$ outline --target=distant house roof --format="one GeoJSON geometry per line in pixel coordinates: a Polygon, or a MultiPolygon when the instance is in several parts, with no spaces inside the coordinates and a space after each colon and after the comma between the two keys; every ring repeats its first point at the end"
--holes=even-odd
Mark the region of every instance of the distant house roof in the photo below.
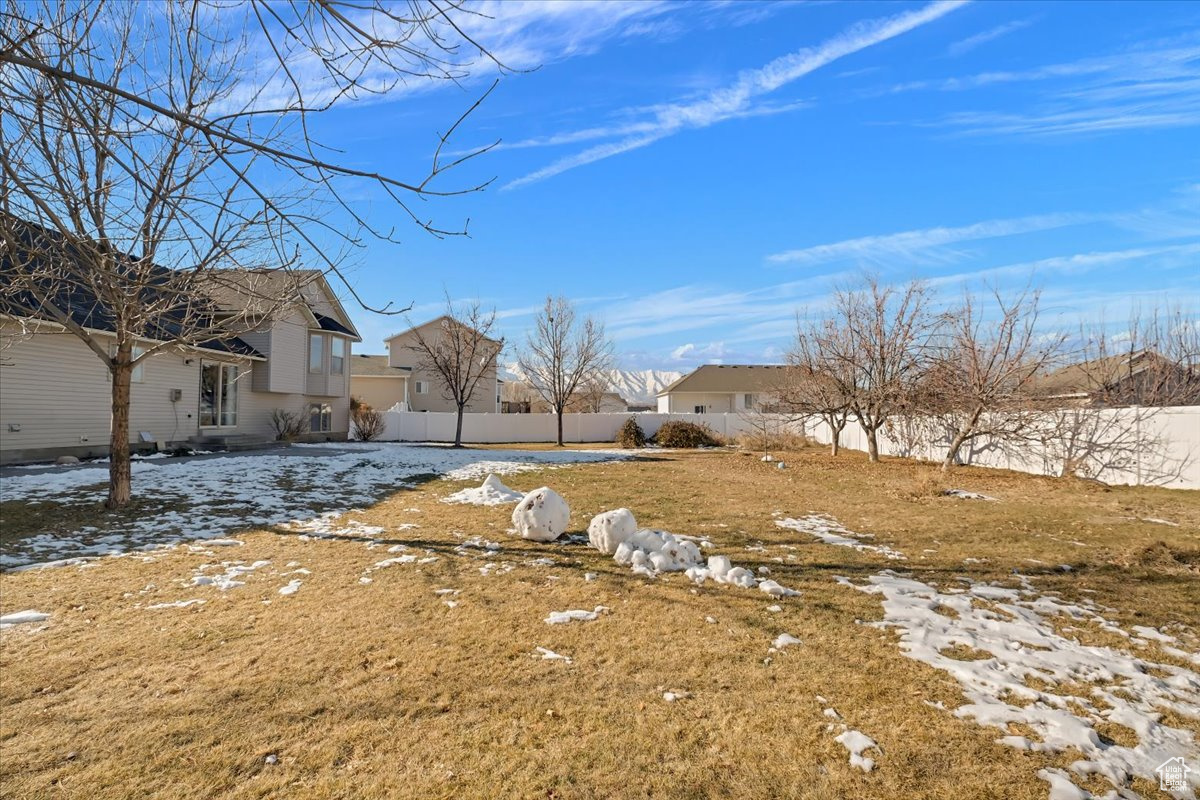
{"type": "Polygon", "coordinates": [[[351,377],[389,377],[404,378],[409,376],[412,371],[410,367],[397,367],[388,365],[389,357],[384,355],[353,354],[350,359],[351,377]]]}
{"type": "MultiPolygon", "coordinates": [[[[445,320],[448,321],[455,321],[448,315],[443,315],[419,324],[415,325],[385,338],[384,341],[389,342],[393,339],[403,336],[427,325],[445,320]]],[[[495,344],[501,344],[500,340],[485,336],[484,339],[495,344]]]]}
{"type": "Polygon", "coordinates": [[[782,365],[703,365],[692,372],[683,376],[658,392],[658,396],[679,392],[732,393],[769,391],[778,387],[788,368],[782,365]]]}
{"type": "Polygon", "coordinates": [[[1139,350],[1131,353],[1123,353],[1107,357],[1074,363],[1034,379],[1031,388],[1034,394],[1049,397],[1083,396],[1097,392],[1133,377],[1152,367],[1161,366],[1167,359],[1152,350],[1139,350]]]}
{"type": "MultiPolygon", "coordinates": [[[[82,277],[85,265],[65,266],[59,263],[44,280],[39,278],[39,290],[48,297],[49,303],[41,301],[28,291],[0,291],[0,312],[11,316],[59,322],[46,306],[50,305],[62,312],[70,321],[86,329],[105,332],[116,332],[115,316],[82,277]],[[74,270],[80,270],[77,280],[70,273],[74,270]]],[[[138,335],[153,341],[169,341],[179,338],[186,316],[198,313],[195,302],[184,303],[177,299],[178,291],[168,284],[175,274],[171,269],[151,264],[136,266],[148,273],[149,285],[142,286],[145,300],[179,305],[158,314],[138,335]]],[[[16,235],[25,239],[22,245],[26,252],[53,252],[59,258],[78,254],[75,246],[65,242],[63,236],[46,228],[10,216],[9,221],[16,235]]],[[[15,247],[0,248],[0,288],[10,284],[23,270],[36,271],[44,265],[36,259],[15,262],[15,247]]],[[[266,357],[240,338],[233,336],[191,344],[195,348],[259,359],[266,357]]],[[[199,312],[209,314],[214,326],[221,311],[214,302],[209,309],[200,308],[199,312]]],[[[134,259],[128,261],[132,271],[134,259]]]]}

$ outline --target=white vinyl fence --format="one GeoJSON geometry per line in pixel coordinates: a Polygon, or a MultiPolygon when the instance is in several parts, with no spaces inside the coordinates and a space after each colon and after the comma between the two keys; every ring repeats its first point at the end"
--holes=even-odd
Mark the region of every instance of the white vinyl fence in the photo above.
{"type": "MultiPolygon", "coordinates": [[[[1148,485],[1172,488],[1200,489],[1200,406],[1149,409],[1064,409],[1046,414],[1057,435],[1014,442],[978,441],[963,446],[959,460],[965,464],[1053,476],[1062,475],[1064,462],[1074,462],[1077,474],[1112,484],[1148,485]]],[[[902,418],[893,421],[879,433],[880,455],[900,456],[940,462],[946,454],[949,437],[932,425],[902,418]]],[[[852,419],[841,433],[841,446],[865,452],[868,441],[861,427],[852,419]]],[[[830,428],[818,419],[805,422],[804,433],[823,444],[831,443],[830,428]]]]}
{"type": "MultiPolygon", "coordinates": [[[[966,464],[1047,475],[1062,475],[1065,460],[1077,464],[1076,472],[1112,484],[1152,485],[1173,488],[1200,489],[1200,406],[1159,409],[1063,410],[1059,426],[1066,434],[1041,441],[1001,442],[979,441],[964,446],[959,458],[966,464]]],[[[668,419],[706,424],[719,436],[730,437],[763,428],[763,416],[731,414],[590,413],[563,415],[564,443],[613,442],[621,425],[633,415],[646,435],[651,437],[668,419]]],[[[556,441],[556,417],[552,414],[503,414],[465,413],[462,440],[468,443],[543,443],[556,441]]],[[[879,433],[881,455],[941,461],[946,451],[948,437],[928,422],[900,418],[879,433]]],[[[382,441],[449,442],[454,440],[456,416],[453,412],[384,412],[386,426],[382,441]]],[[[789,422],[777,417],[772,428],[788,427],[826,445],[831,441],[827,425],[815,419],[789,422]]],[[[841,444],[846,449],[866,450],[866,436],[853,420],[842,431],[841,444]]]]}
{"type": "MultiPolygon", "coordinates": [[[[620,427],[633,415],[646,436],[652,436],[665,421],[672,419],[706,424],[719,436],[735,436],[751,428],[752,423],[736,414],[580,413],[563,416],[563,431],[564,443],[613,442],[620,427]]],[[[473,443],[522,443],[555,442],[557,438],[557,417],[553,414],[512,414],[466,413],[463,422],[463,441],[473,443]]],[[[385,432],[379,439],[386,441],[451,442],[455,439],[456,414],[449,412],[404,412],[390,411],[383,414],[386,424],[385,432]]]]}

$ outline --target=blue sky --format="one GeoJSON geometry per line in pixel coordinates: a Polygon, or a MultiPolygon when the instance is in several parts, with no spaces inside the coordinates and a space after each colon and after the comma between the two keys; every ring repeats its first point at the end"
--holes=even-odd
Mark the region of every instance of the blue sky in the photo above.
{"type": "MultiPolygon", "coordinates": [[[[411,304],[414,322],[440,312],[442,291],[497,307],[509,342],[518,343],[546,294],[564,294],[605,321],[623,367],[686,370],[705,362],[750,363],[778,360],[793,333],[796,311],[818,313],[834,285],[868,269],[888,280],[929,279],[951,299],[965,288],[1041,286],[1050,324],[1074,327],[1084,320],[1126,318],[1131,306],[1170,302],[1200,306],[1200,4],[1166,3],[627,3],[487,3],[475,7],[490,16],[468,19],[472,33],[514,69],[456,135],[453,147],[462,150],[500,140],[498,148],[441,179],[445,189],[496,178],[486,191],[420,204],[420,212],[451,228],[470,218],[470,237],[438,240],[410,226],[380,198],[360,197],[374,223],[394,223],[402,244],[372,243],[354,256],[349,279],[369,302],[411,304]]],[[[344,149],[344,159],[403,179],[423,175],[439,132],[476,99],[495,74],[482,63],[465,83],[399,92],[324,114],[320,137],[344,149]]],[[[382,352],[381,337],[406,327],[404,319],[351,310],[365,340],[359,352],[382,352]]]]}

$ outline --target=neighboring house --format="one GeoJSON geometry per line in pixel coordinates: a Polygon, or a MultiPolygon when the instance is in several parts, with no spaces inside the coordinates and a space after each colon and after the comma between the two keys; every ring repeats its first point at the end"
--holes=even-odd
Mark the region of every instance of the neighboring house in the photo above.
{"type": "MultiPolygon", "coordinates": [[[[352,344],[361,338],[320,271],[221,271],[221,289],[210,298],[218,309],[246,311],[249,294],[236,291],[239,284],[252,282],[260,287],[286,280],[296,296],[275,315],[258,319],[251,313],[237,337],[193,346],[178,345],[160,352],[135,367],[131,387],[130,436],[135,450],[170,449],[180,446],[218,448],[251,446],[276,439],[271,412],[280,408],[307,417],[305,441],[345,440],[349,426],[349,379],[347,365],[352,344]]],[[[49,459],[60,455],[97,456],[107,454],[111,424],[111,385],[107,368],[80,339],[33,310],[34,306],[13,301],[0,311],[0,463],[49,459]]],[[[72,320],[103,340],[112,329],[106,309],[86,291],[76,287],[68,302],[72,320]]],[[[145,347],[157,343],[148,335],[145,347]]]]}
{"type": "Polygon", "coordinates": [[[355,354],[351,359],[350,369],[351,379],[351,396],[378,411],[389,411],[398,405],[400,410],[409,410],[409,380],[412,373],[412,367],[394,367],[389,364],[389,355],[380,355],[355,354]]]}
{"type": "MultiPolygon", "coordinates": [[[[418,412],[456,412],[456,404],[449,398],[446,386],[438,371],[425,368],[423,354],[417,349],[418,333],[428,342],[435,342],[443,324],[453,321],[444,315],[384,339],[389,353],[385,356],[367,356],[352,361],[350,394],[378,410],[388,411],[399,402],[401,409],[418,412]]],[[[487,366],[465,411],[499,413],[501,405],[501,389],[503,382],[499,378],[494,356],[487,366]]]]}
{"type": "Polygon", "coordinates": [[[1200,374],[1162,356],[1151,350],[1138,350],[1069,365],[1031,380],[1030,392],[1042,401],[1049,401],[1056,405],[1078,406],[1183,405],[1200,404],[1200,374]]]}
{"type": "MultiPolygon", "coordinates": [[[[553,413],[551,406],[529,384],[516,380],[504,382],[502,389],[502,413],[553,413]]],[[[618,393],[610,391],[604,392],[597,397],[586,391],[577,391],[568,402],[565,408],[566,413],[626,413],[629,409],[628,404],[618,393]]]]}
{"type": "Polygon", "coordinates": [[[781,388],[788,367],[771,365],[703,365],[657,392],[657,409],[659,413],[735,413],[761,407],[770,395],[781,388]]]}

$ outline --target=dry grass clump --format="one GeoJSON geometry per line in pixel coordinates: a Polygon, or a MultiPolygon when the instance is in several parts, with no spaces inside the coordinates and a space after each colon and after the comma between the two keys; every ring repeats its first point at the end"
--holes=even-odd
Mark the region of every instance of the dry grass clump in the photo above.
{"type": "Polygon", "coordinates": [[[902,499],[910,501],[924,501],[944,496],[945,491],[950,488],[947,477],[941,470],[933,467],[919,466],[914,470],[914,474],[907,483],[897,487],[897,496],[902,499]]]}
{"type": "Polygon", "coordinates": [[[758,431],[748,431],[740,434],[734,439],[738,448],[744,451],[771,452],[788,451],[799,451],[815,447],[818,445],[807,436],[797,433],[788,431],[765,433],[758,431]]]}
{"type": "Polygon", "coordinates": [[[1159,540],[1147,545],[1140,545],[1130,549],[1113,561],[1123,568],[1164,574],[1179,575],[1187,574],[1200,575],[1200,548],[1173,546],[1164,541],[1159,540]]]}

